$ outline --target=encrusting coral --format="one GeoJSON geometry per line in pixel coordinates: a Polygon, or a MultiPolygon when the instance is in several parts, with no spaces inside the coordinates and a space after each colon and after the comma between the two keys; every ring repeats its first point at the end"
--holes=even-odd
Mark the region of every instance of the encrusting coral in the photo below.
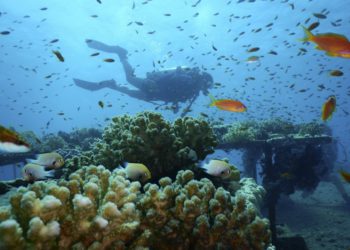
{"type": "Polygon", "coordinates": [[[116,168],[124,162],[132,162],[141,163],[148,167],[155,179],[158,179],[163,176],[175,176],[177,171],[194,163],[205,158],[209,154],[214,152],[214,148],[217,143],[215,137],[211,128],[206,121],[195,119],[190,117],[180,118],[171,123],[165,120],[161,114],[150,112],[142,112],[133,117],[126,115],[113,118],[111,124],[105,128],[101,139],[96,142],[90,151],[84,152],[79,156],[74,157],[67,161],[67,169],[72,170],[77,169],[82,166],[93,163],[97,165],[101,164],[111,170],[116,168]]]}
{"type": "Polygon", "coordinates": [[[95,166],[91,165],[82,168],[70,175],[69,180],[42,182],[37,182],[25,188],[19,188],[10,200],[10,206],[0,208],[0,249],[100,249],[239,249],[266,250],[270,241],[270,235],[268,221],[259,217],[256,206],[264,192],[263,188],[256,185],[252,179],[244,179],[240,181],[241,188],[233,194],[220,187],[216,188],[209,179],[194,180],[194,173],[188,170],[179,172],[174,182],[169,177],[160,178],[159,185],[153,184],[146,184],[142,193],[140,182],[131,182],[125,178],[125,170],[117,169],[111,172],[102,166],[95,166]]]}
{"type": "Polygon", "coordinates": [[[322,124],[315,123],[315,122],[299,124],[294,124],[290,122],[279,119],[272,119],[259,122],[252,120],[234,123],[232,125],[223,127],[219,125],[216,134],[217,134],[221,143],[230,143],[233,147],[238,148],[242,148],[253,145],[252,142],[260,140],[265,140],[278,137],[288,136],[292,135],[298,137],[307,137],[318,136],[323,134],[327,134],[326,127],[322,124]],[[222,132],[226,129],[226,133],[222,132]]]}

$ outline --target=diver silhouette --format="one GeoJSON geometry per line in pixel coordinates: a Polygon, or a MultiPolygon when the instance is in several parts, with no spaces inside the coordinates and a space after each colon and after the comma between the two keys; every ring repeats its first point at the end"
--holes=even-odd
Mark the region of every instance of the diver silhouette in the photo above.
{"type": "Polygon", "coordinates": [[[74,79],[76,86],[92,91],[96,91],[105,88],[109,88],[125,94],[131,97],[135,98],[155,104],[154,101],[163,101],[165,106],[170,103],[174,113],[177,113],[179,109],[179,103],[189,102],[188,106],[183,110],[181,116],[186,115],[190,110],[190,108],[201,92],[205,95],[208,95],[208,89],[213,88],[213,79],[211,75],[206,72],[202,72],[198,67],[191,68],[187,67],[179,67],[172,69],[150,72],[146,74],[146,78],[140,78],[134,75],[134,70],[128,61],[127,55],[128,51],[119,46],[110,46],[98,41],[87,39],[86,42],[88,47],[105,52],[117,54],[123,67],[127,82],[137,89],[131,89],[117,84],[114,79],[97,82],[91,82],[78,79],[74,79]]]}

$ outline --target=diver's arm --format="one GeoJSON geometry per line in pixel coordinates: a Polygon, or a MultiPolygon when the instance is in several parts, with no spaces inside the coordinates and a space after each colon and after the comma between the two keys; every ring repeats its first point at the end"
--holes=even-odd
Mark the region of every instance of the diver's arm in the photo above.
{"type": "Polygon", "coordinates": [[[127,82],[134,86],[134,87],[139,89],[139,90],[147,92],[149,90],[150,84],[152,84],[153,81],[151,79],[145,78],[140,78],[136,76],[135,76],[133,67],[130,64],[127,58],[125,57],[120,57],[120,61],[123,67],[125,75],[127,82]]]}

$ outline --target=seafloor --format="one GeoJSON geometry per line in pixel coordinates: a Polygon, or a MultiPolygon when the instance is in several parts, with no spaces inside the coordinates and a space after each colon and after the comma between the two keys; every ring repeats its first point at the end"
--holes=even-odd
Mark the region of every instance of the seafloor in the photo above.
{"type": "MultiPolygon", "coordinates": [[[[313,194],[305,198],[300,191],[290,196],[290,199],[282,199],[277,209],[278,212],[277,217],[278,223],[286,225],[283,231],[289,235],[301,235],[306,241],[309,250],[350,250],[350,204],[346,204],[333,184],[326,182],[321,182],[313,194]]],[[[350,184],[344,184],[348,194],[350,194],[350,184]]]]}

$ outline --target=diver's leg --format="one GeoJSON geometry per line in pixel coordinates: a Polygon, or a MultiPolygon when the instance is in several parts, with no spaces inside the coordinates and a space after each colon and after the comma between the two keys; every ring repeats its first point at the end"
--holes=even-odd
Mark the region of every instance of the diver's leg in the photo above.
{"type": "Polygon", "coordinates": [[[111,46],[95,40],[90,39],[86,39],[86,42],[89,47],[95,49],[110,53],[115,53],[118,55],[123,67],[127,81],[132,85],[137,88],[143,91],[147,91],[148,87],[147,86],[149,80],[143,78],[139,78],[134,75],[134,70],[133,68],[128,61],[127,56],[127,50],[119,46],[111,46]]]}
{"type": "Polygon", "coordinates": [[[109,53],[116,53],[121,58],[126,58],[127,56],[128,51],[125,49],[119,46],[111,46],[95,40],[90,39],[86,39],[86,44],[87,42],[88,47],[102,51],[109,53]]]}
{"type": "Polygon", "coordinates": [[[115,89],[116,83],[113,79],[100,82],[90,82],[73,78],[75,79],[73,79],[76,85],[77,86],[86,89],[90,91],[95,91],[99,90],[103,88],[108,88],[115,89]]]}

